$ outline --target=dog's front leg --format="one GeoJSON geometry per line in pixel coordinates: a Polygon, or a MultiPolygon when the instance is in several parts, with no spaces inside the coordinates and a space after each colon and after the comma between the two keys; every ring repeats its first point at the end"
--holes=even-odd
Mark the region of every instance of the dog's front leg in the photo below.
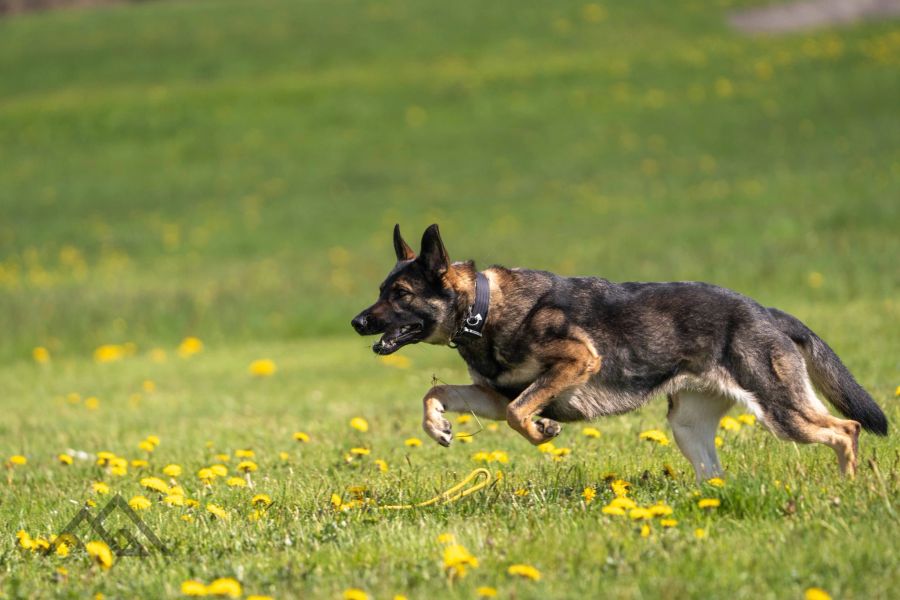
{"type": "Polygon", "coordinates": [[[536,446],[559,435],[561,428],[558,423],[548,418],[533,420],[557,395],[568,388],[587,382],[592,375],[599,372],[602,360],[591,345],[575,340],[563,340],[544,346],[545,358],[552,365],[521,394],[507,406],[506,419],[509,425],[536,446]]]}
{"type": "Polygon", "coordinates": [[[490,388],[477,385],[439,385],[431,388],[423,398],[423,428],[428,435],[444,446],[449,446],[452,438],[451,424],[443,415],[444,411],[459,412],[466,412],[471,411],[482,417],[495,420],[504,420],[506,416],[506,408],[509,403],[508,399],[490,388]]]}

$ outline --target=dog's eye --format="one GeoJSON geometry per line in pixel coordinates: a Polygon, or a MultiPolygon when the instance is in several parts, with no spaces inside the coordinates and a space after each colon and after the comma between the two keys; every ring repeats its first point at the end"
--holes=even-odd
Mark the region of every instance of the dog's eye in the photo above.
{"type": "Polygon", "coordinates": [[[395,297],[399,299],[404,299],[412,296],[411,292],[403,288],[395,288],[394,293],[395,297]]]}

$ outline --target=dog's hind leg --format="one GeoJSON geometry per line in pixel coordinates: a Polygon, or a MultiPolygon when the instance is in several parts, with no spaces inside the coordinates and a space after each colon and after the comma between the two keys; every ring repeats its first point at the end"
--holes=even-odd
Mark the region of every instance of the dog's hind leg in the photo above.
{"type": "Polygon", "coordinates": [[[721,419],[733,404],[733,400],[721,395],[686,390],[669,395],[669,406],[668,419],[678,446],[687,459],[691,462],[698,482],[721,475],[722,467],[719,461],[715,445],[715,436],[721,419]]]}
{"type": "Polygon", "coordinates": [[[472,412],[481,417],[496,420],[506,420],[508,399],[492,389],[477,385],[439,385],[431,388],[423,398],[423,428],[428,435],[443,446],[449,446],[452,438],[452,430],[450,422],[442,416],[445,411],[458,412],[472,412]]]}
{"type": "Polygon", "coordinates": [[[852,478],[855,474],[857,463],[858,439],[861,426],[857,421],[841,419],[831,415],[816,395],[806,371],[804,360],[793,347],[782,346],[773,347],[769,358],[771,371],[758,370],[749,377],[745,374],[747,388],[760,400],[759,405],[763,413],[763,422],[777,437],[801,443],[822,443],[832,448],[836,454],[841,472],[852,478]]]}

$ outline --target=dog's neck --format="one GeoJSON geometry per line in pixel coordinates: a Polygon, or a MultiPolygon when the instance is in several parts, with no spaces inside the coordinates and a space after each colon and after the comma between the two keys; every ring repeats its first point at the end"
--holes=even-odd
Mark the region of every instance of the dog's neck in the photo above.
{"type": "MultiPolygon", "coordinates": [[[[451,341],[458,344],[463,338],[453,339],[454,336],[460,332],[464,323],[476,301],[477,269],[472,261],[453,263],[448,270],[446,276],[446,282],[456,295],[455,309],[453,317],[451,341]]],[[[490,310],[487,314],[489,320],[496,321],[495,303],[492,301],[489,306],[490,310]]],[[[488,277],[487,284],[492,288],[488,271],[484,272],[488,277]]],[[[487,328],[487,321],[483,327],[487,328]]]]}

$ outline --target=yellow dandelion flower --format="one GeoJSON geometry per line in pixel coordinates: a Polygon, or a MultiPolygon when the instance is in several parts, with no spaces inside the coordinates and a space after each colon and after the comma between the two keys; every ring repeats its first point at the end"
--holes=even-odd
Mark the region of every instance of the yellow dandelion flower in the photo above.
{"type": "Polygon", "coordinates": [[[751,414],[740,414],[737,418],[738,421],[744,425],[751,426],[755,425],[756,421],[756,417],[751,414]]]}
{"type": "Polygon", "coordinates": [[[487,431],[496,432],[499,430],[499,425],[496,423],[489,423],[486,426],[487,431]]]}
{"type": "Polygon", "coordinates": [[[181,594],[186,596],[199,597],[207,595],[207,589],[204,583],[194,580],[188,580],[181,583],[181,594]]]}
{"type": "Polygon", "coordinates": [[[155,450],[155,446],[151,442],[147,440],[143,440],[138,444],[138,448],[146,452],[151,453],[155,450]]]}
{"type": "Polygon", "coordinates": [[[398,594],[393,596],[393,600],[408,600],[407,596],[398,594]]]}
{"type": "Polygon", "coordinates": [[[351,448],[350,453],[354,455],[361,456],[365,456],[369,455],[371,451],[367,448],[357,447],[353,447],[355,448],[351,448]]]}
{"type": "Polygon", "coordinates": [[[641,526],[640,534],[642,538],[646,538],[650,536],[651,530],[649,525],[645,524],[641,526]]]}
{"type": "Polygon", "coordinates": [[[202,341],[195,337],[186,337],[181,342],[178,347],[177,351],[180,357],[187,358],[203,351],[204,345],[202,341]]]}
{"type": "Polygon", "coordinates": [[[40,347],[35,347],[32,351],[32,356],[34,361],[39,364],[44,364],[50,361],[50,354],[46,347],[38,346],[40,347]]]}
{"type": "Polygon", "coordinates": [[[596,490],[592,487],[585,487],[582,493],[582,497],[584,498],[585,503],[591,503],[596,495],[596,490]]]}
{"type": "Polygon", "coordinates": [[[672,528],[676,526],[677,526],[678,522],[676,519],[661,519],[659,522],[662,527],[667,528],[672,528]]]}
{"type": "Polygon", "coordinates": [[[610,483],[611,488],[615,496],[619,497],[623,497],[628,494],[628,490],[631,486],[630,482],[625,481],[620,479],[616,479],[610,483]]]}
{"type": "Polygon", "coordinates": [[[20,546],[27,550],[31,550],[34,546],[33,540],[29,534],[23,530],[19,530],[16,535],[20,546]]]}
{"type": "Polygon", "coordinates": [[[831,596],[828,592],[821,588],[816,587],[812,587],[804,590],[804,600],[831,600],[831,596]]]}
{"type": "Polygon", "coordinates": [[[389,469],[388,465],[386,461],[382,459],[377,459],[373,462],[377,467],[379,471],[383,473],[388,471],[389,469]]]}
{"type": "Polygon", "coordinates": [[[527,496],[529,494],[529,490],[525,488],[519,488],[514,491],[514,495],[521,497],[527,496]]]}
{"type": "Polygon", "coordinates": [[[724,416],[720,421],[719,425],[723,430],[730,431],[736,431],[740,429],[741,423],[736,419],[730,416],[724,416]]]}
{"type": "Polygon", "coordinates": [[[157,477],[147,477],[140,480],[140,485],[145,488],[164,494],[169,494],[169,486],[161,479],[157,477]]]}
{"type": "Polygon", "coordinates": [[[337,510],[341,509],[343,502],[341,496],[335,493],[333,493],[330,498],[330,501],[334,509],[337,510]]]}
{"type": "Polygon", "coordinates": [[[230,487],[246,487],[247,485],[246,480],[240,477],[231,477],[226,480],[226,485],[230,487]]]}
{"type": "Polygon", "coordinates": [[[230,519],[230,515],[226,510],[219,506],[213,503],[208,503],[206,506],[206,510],[210,513],[216,517],[220,519],[226,520],[230,519]]]}
{"type": "Polygon", "coordinates": [[[362,590],[357,588],[348,588],[343,593],[343,600],[369,600],[368,594],[362,590]]]}
{"type": "Polygon", "coordinates": [[[490,453],[488,462],[498,462],[502,464],[507,464],[509,460],[506,452],[504,451],[495,450],[490,453]]]}
{"type": "Polygon", "coordinates": [[[622,496],[620,496],[613,499],[609,504],[609,506],[614,506],[626,510],[630,510],[636,508],[637,506],[636,502],[630,498],[622,496]]]}
{"type": "Polygon", "coordinates": [[[149,465],[149,461],[142,459],[133,459],[130,464],[133,468],[138,469],[147,468],[149,465]]]}
{"type": "Polygon", "coordinates": [[[22,466],[27,464],[27,458],[22,455],[12,455],[9,459],[9,463],[13,465],[22,466]]]}
{"type": "Polygon", "coordinates": [[[545,442],[537,446],[538,451],[542,453],[552,453],[556,448],[554,442],[545,442]]]}
{"type": "Polygon", "coordinates": [[[280,460],[285,461],[289,461],[290,459],[290,455],[289,453],[284,451],[279,451],[279,456],[280,460]]]}
{"type": "Polygon", "coordinates": [[[303,432],[295,432],[293,435],[293,439],[299,442],[306,443],[310,442],[310,436],[303,432]]]}
{"type": "Polygon", "coordinates": [[[230,578],[220,578],[211,582],[206,589],[208,595],[228,597],[231,598],[239,598],[242,594],[242,586],[236,579],[230,578]]]}
{"type": "Polygon", "coordinates": [[[369,429],[369,425],[367,421],[363,418],[359,417],[354,417],[350,422],[350,426],[358,431],[363,432],[367,432],[369,429]]]}
{"type": "Polygon", "coordinates": [[[642,432],[639,435],[639,439],[649,441],[655,442],[659,444],[664,446],[669,444],[669,441],[666,435],[662,431],[655,429],[642,432]]]}
{"type": "Polygon", "coordinates": [[[649,507],[648,508],[653,517],[663,517],[671,515],[673,512],[673,508],[661,502],[656,504],[649,507]]]}
{"type": "Polygon", "coordinates": [[[695,529],[694,534],[697,539],[702,539],[706,537],[707,533],[704,528],[703,530],[702,528],[699,528],[695,529]]]}
{"type": "Polygon", "coordinates": [[[237,466],[238,471],[246,473],[253,472],[257,471],[258,467],[256,463],[252,461],[246,460],[240,462],[237,466]]]}
{"type": "Polygon", "coordinates": [[[273,375],[277,370],[276,364],[271,359],[259,359],[251,362],[248,368],[248,372],[255,377],[268,377],[273,375]]]}
{"type": "Polygon", "coordinates": [[[410,438],[409,438],[404,441],[404,445],[410,447],[419,447],[422,445],[422,441],[418,438],[414,437],[410,438]]]}
{"type": "Polygon", "coordinates": [[[586,437],[593,438],[598,438],[601,436],[601,432],[597,428],[591,427],[584,427],[582,430],[582,435],[586,437]]]}
{"type": "Polygon", "coordinates": [[[492,598],[497,596],[498,592],[496,588],[488,586],[481,586],[476,589],[476,593],[479,598],[492,598]]]}
{"type": "Polygon", "coordinates": [[[183,495],[170,494],[163,498],[163,503],[169,506],[174,506],[181,507],[185,505],[185,499],[183,495]]]}
{"type": "Polygon", "coordinates": [[[443,544],[450,544],[455,543],[456,539],[453,533],[443,533],[438,535],[437,539],[438,543],[443,544]]]}
{"type": "Polygon", "coordinates": [[[895,397],[900,397],[900,386],[896,386],[898,387],[895,390],[895,397]]]}
{"type": "Polygon", "coordinates": [[[529,579],[533,581],[539,581],[541,578],[541,574],[535,567],[524,564],[514,564],[509,567],[507,571],[510,575],[518,576],[529,579]]]}
{"type": "Polygon", "coordinates": [[[159,437],[155,435],[150,435],[145,438],[148,442],[154,446],[158,446],[159,445],[161,441],[159,437]]]}
{"type": "Polygon", "coordinates": [[[715,498],[703,498],[698,501],[698,507],[702,509],[715,508],[719,507],[721,503],[719,499],[715,498]]]}
{"type": "Polygon", "coordinates": [[[397,354],[391,354],[393,355],[381,356],[380,358],[381,362],[385,365],[400,369],[408,369],[411,365],[411,360],[405,356],[397,354]]]}
{"type": "Polygon", "coordinates": [[[56,553],[58,557],[64,558],[69,555],[69,549],[68,545],[64,542],[60,542],[56,547],[56,553]]]}
{"type": "Polygon", "coordinates": [[[216,476],[220,477],[224,477],[228,475],[228,469],[226,466],[219,464],[215,464],[208,467],[216,476]]]}
{"type": "Polygon", "coordinates": [[[117,476],[123,476],[127,474],[128,466],[128,461],[121,457],[117,457],[109,461],[110,473],[117,476]]]}
{"type": "Polygon", "coordinates": [[[460,443],[466,444],[471,444],[474,438],[470,435],[462,434],[464,435],[455,435],[453,439],[457,439],[460,443]]]}
{"type": "Polygon", "coordinates": [[[637,507],[638,508],[631,509],[628,514],[629,518],[633,520],[643,520],[650,519],[654,516],[652,512],[647,508],[637,507]]]}
{"type": "Polygon", "coordinates": [[[474,568],[478,568],[478,559],[471,554],[465,547],[459,544],[450,544],[444,548],[443,557],[443,566],[445,570],[451,577],[460,578],[464,577],[469,567],[474,568]]]}
{"type": "Polygon", "coordinates": [[[85,549],[94,562],[105,570],[111,568],[113,561],[113,556],[111,551],[107,544],[101,541],[92,541],[85,544],[85,549]]]}
{"type": "Polygon", "coordinates": [[[128,505],[135,511],[144,510],[149,509],[152,503],[149,499],[142,495],[138,495],[133,497],[128,501],[128,505]]]}
{"type": "Polygon", "coordinates": [[[714,487],[721,488],[725,486],[725,481],[721,478],[715,477],[707,480],[706,483],[714,487]]]}
{"type": "Polygon", "coordinates": [[[256,522],[260,520],[264,515],[263,511],[257,510],[252,510],[248,515],[248,522],[256,522]]]}
{"type": "Polygon", "coordinates": [[[251,505],[256,506],[268,507],[272,504],[272,500],[270,496],[266,494],[256,494],[251,500],[251,505]]]}
{"type": "Polygon", "coordinates": [[[182,521],[187,522],[193,522],[193,516],[189,514],[185,514],[180,517],[182,521]]]}
{"type": "Polygon", "coordinates": [[[163,468],[162,472],[166,475],[173,478],[177,478],[181,475],[183,471],[181,466],[177,464],[170,464],[163,468]]]}
{"type": "Polygon", "coordinates": [[[247,596],[246,600],[273,600],[275,599],[271,596],[263,595],[251,595],[247,596]]]}
{"type": "Polygon", "coordinates": [[[106,344],[98,347],[94,350],[93,357],[95,362],[100,363],[105,363],[117,361],[123,358],[126,354],[125,346],[114,344],[106,344]]]}
{"type": "Polygon", "coordinates": [[[96,493],[100,495],[104,495],[109,494],[110,490],[109,486],[102,482],[94,482],[92,485],[92,490],[96,493]]]}
{"type": "Polygon", "coordinates": [[[714,439],[715,447],[719,448],[723,446],[724,442],[723,438],[717,435],[714,439]]]}
{"type": "Polygon", "coordinates": [[[469,423],[472,419],[472,415],[470,414],[462,414],[457,417],[456,422],[459,424],[465,424],[469,423]]]}
{"type": "Polygon", "coordinates": [[[231,458],[229,454],[223,453],[219,453],[214,455],[214,459],[220,462],[221,463],[229,462],[231,458]]]}
{"type": "Polygon", "coordinates": [[[217,476],[213,470],[208,468],[203,468],[198,471],[197,476],[205,483],[210,484],[217,476]]]}

